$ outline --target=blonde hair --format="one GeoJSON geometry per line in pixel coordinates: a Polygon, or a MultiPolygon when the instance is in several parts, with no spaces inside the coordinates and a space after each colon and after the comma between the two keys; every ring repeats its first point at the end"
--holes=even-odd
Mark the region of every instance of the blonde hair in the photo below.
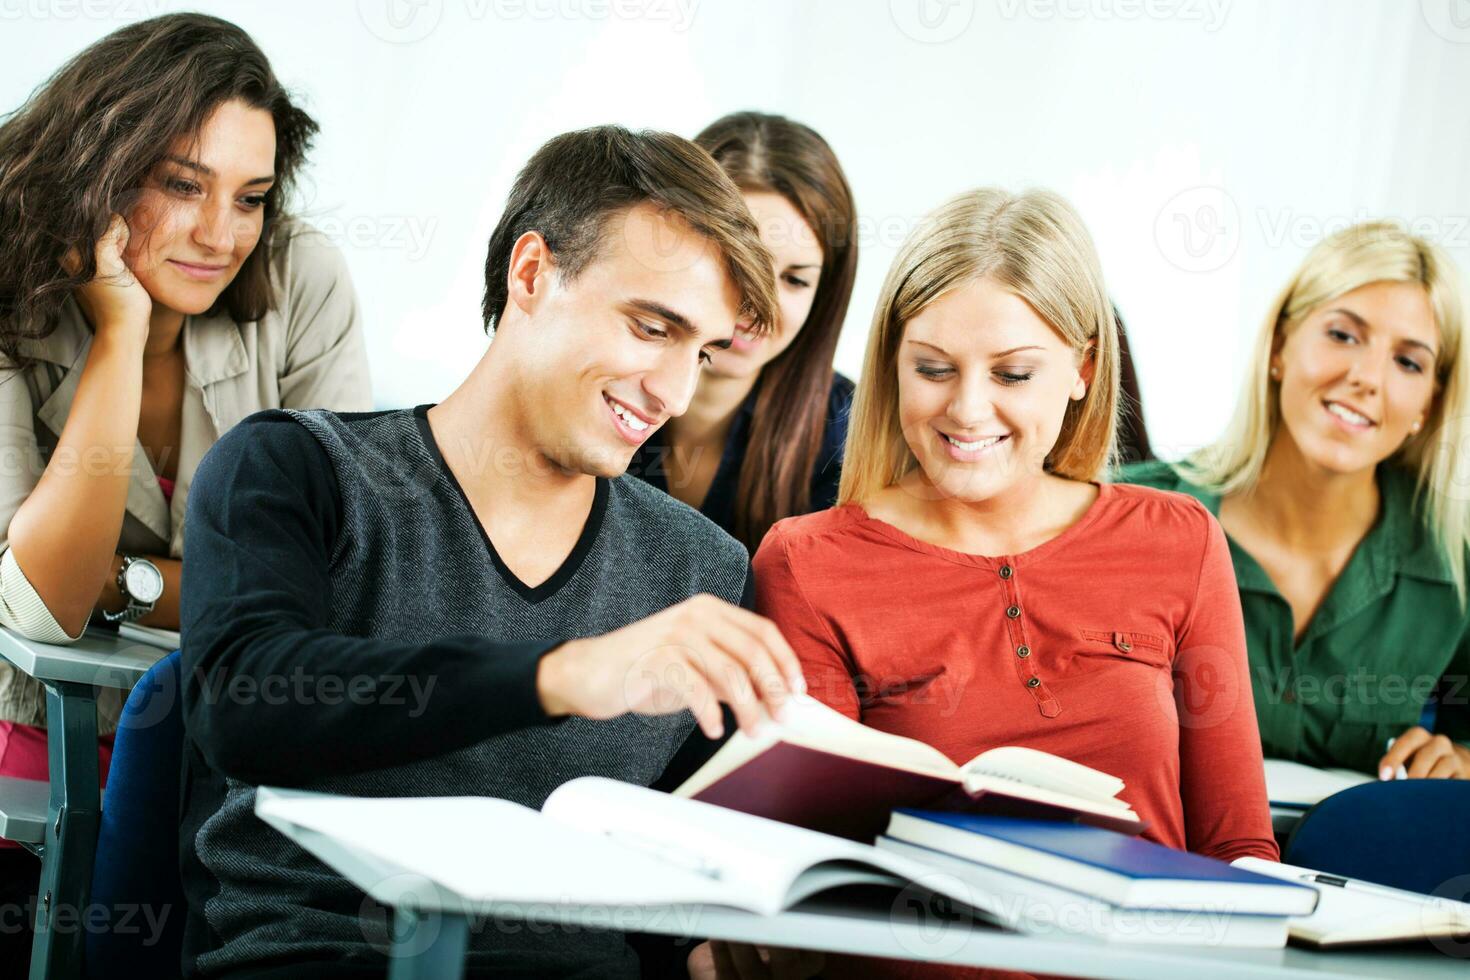
{"type": "Polygon", "coordinates": [[[1353,290],[1377,282],[1419,283],[1425,287],[1442,342],[1435,373],[1436,395],[1423,427],[1386,461],[1417,474],[1415,511],[1425,504],[1428,525],[1448,561],[1462,606],[1466,599],[1465,551],[1470,545],[1470,498],[1454,496],[1456,456],[1463,449],[1470,449],[1470,428],[1465,417],[1470,411],[1470,358],[1461,356],[1465,311],[1463,290],[1456,267],[1442,249],[1389,221],[1359,224],[1333,234],[1316,245],[1272,305],[1256,339],[1237,409],[1222,439],[1186,459],[1180,466],[1186,477],[1223,495],[1249,491],[1259,480],[1269,448],[1280,427],[1279,386],[1269,377],[1270,363],[1279,343],[1316,308],[1353,290]]]}
{"type": "Polygon", "coordinates": [[[1114,455],[1119,388],[1118,335],[1093,244],[1079,216],[1065,200],[1053,193],[1033,190],[1019,195],[988,187],[960,194],[927,216],[904,242],[883,284],[851,413],[838,504],[862,501],[898,481],[918,465],[900,426],[897,356],[906,323],[945,293],[978,279],[989,278],[1025,300],[1082,358],[1091,344],[1095,375],[1083,399],[1069,402],[1059,435],[1045,462],[1047,471],[1071,479],[1095,481],[1109,466],[1114,455]]]}

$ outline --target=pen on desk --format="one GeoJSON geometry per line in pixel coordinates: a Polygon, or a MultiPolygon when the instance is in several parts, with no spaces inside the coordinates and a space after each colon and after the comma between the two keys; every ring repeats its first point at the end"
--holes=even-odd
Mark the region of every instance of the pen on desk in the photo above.
{"type": "Polygon", "coordinates": [[[1298,875],[1300,880],[1339,888],[1345,891],[1355,892],[1415,903],[1437,908],[1451,908],[1457,903],[1439,896],[1418,893],[1320,872],[1308,872],[1298,875]]]}
{"type": "MultiPolygon", "coordinates": [[[[1379,775],[1380,780],[1401,779],[1408,779],[1406,765],[1400,764],[1397,769],[1391,772],[1387,766],[1380,768],[1379,775]]],[[[1385,753],[1391,751],[1397,739],[1392,737],[1386,740],[1385,753]]]]}

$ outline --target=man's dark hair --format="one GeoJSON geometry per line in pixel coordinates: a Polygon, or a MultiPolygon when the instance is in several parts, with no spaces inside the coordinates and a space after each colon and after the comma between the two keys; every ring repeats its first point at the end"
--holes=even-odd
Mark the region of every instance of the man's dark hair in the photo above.
{"type": "Polygon", "coordinates": [[[758,333],[771,328],[777,320],[772,262],[738,188],[704,150],[678,135],[655,131],[631,131],[619,126],[600,126],[559,135],[540,148],[517,176],[502,217],[490,239],[485,268],[486,284],[482,312],[487,331],[496,325],[508,301],[508,271],[513,244],[526,232],[539,231],[553,253],[562,281],[570,281],[595,260],[608,220],[646,202],[679,216],[718,248],[741,298],[741,316],[758,333]]]}

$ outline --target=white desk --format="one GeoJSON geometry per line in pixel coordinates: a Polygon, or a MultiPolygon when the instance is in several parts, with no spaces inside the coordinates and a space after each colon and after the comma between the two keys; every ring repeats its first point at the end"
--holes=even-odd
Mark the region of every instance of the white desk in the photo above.
{"type": "Polygon", "coordinates": [[[30,640],[0,627],[0,657],[46,686],[49,783],[13,779],[0,781],[0,832],[38,854],[43,859],[30,977],[34,979],[81,976],[83,930],[71,929],[60,932],[51,928],[56,908],[85,909],[92,875],[101,806],[97,757],[96,688],[130,688],[171,649],[166,638],[91,630],[73,645],[54,645],[30,640]]]}
{"type": "MultiPolygon", "coordinates": [[[[817,899],[771,917],[711,906],[668,906],[660,908],[617,908],[558,905],[527,906],[504,902],[472,902],[419,874],[322,832],[306,832],[292,839],[382,904],[395,909],[394,950],[389,980],[455,980],[461,976],[473,918],[545,922],[718,939],[847,953],[1085,977],[1171,980],[1188,975],[1223,980],[1311,980],[1380,977],[1466,980],[1468,963],[1430,946],[1349,950],[1327,953],[1295,948],[1267,950],[1223,949],[1209,947],[1111,944],[1064,934],[1022,936],[963,919],[916,921],[903,901],[847,902],[817,899]]],[[[483,835],[463,842],[466,850],[486,847],[483,835]]]]}

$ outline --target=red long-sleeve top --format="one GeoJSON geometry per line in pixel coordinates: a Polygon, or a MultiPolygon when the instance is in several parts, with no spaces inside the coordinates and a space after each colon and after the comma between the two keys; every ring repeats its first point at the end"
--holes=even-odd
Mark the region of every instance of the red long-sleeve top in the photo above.
{"type": "Polygon", "coordinates": [[[775,621],[801,659],[811,695],[869,726],[931,743],[960,764],[991,747],[1016,744],[1047,751],[1117,776],[1127,783],[1122,795],[1148,824],[1147,839],[1225,860],[1249,855],[1276,860],[1249,676],[1241,608],[1225,535],[1213,517],[1192,497],[1134,486],[1103,484],[1096,502],[1063,534],[1023,554],[989,557],[957,552],[915,538],[851,505],[778,522],[755,555],[757,610],[775,621]]]}

